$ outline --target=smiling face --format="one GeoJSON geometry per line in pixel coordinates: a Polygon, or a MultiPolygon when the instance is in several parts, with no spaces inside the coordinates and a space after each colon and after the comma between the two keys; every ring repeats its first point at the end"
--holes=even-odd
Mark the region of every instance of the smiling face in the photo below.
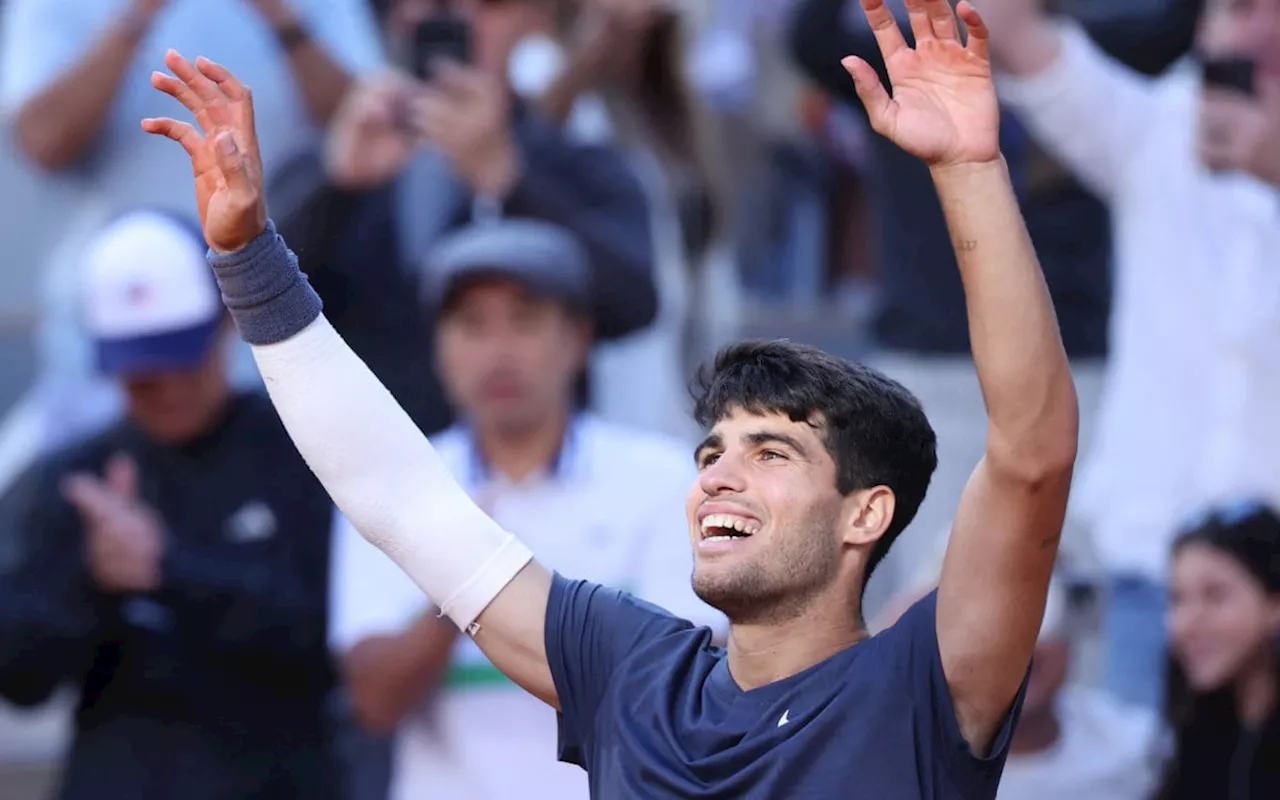
{"type": "Polygon", "coordinates": [[[1242,673],[1259,657],[1265,657],[1280,631],[1280,599],[1268,593],[1259,581],[1233,556],[1206,543],[1193,542],[1180,547],[1173,559],[1170,578],[1171,596],[1168,623],[1172,649],[1193,691],[1206,692],[1223,687],[1242,673]]]}
{"type": "Polygon", "coordinates": [[[746,341],[725,348],[697,374],[694,418],[710,432],[696,453],[700,474],[690,493],[687,510],[695,557],[694,588],[704,601],[721,610],[736,624],[784,621],[818,607],[831,623],[833,615],[851,614],[860,625],[860,600],[865,581],[922,502],[936,464],[936,438],[917,400],[904,387],[872,369],[796,342],[782,341],[746,341]]]}
{"type": "Polygon", "coordinates": [[[832,590],[839,591],[840,577],[862,563],[875,539],[860,528],[869,520],[857,509],[874,495],[882,510],[887,493],[891,517],[892,495],[884,490],[843,495],[837,490],[836,464],[823,439],[820,424],[793,421],[784,414],[753,414],[736,408],[717,423],[695,453],[700,475],[691,490],[687,508],[695,560],[693,583],[698,596],[737,623],[798,615],[815,599],[832,590]]]}

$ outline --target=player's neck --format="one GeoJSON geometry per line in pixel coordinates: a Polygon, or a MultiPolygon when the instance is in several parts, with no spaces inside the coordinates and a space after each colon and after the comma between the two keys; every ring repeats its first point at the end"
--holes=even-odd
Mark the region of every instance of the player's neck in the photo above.
{"type": "Polygon", "coordinates": [[[524,480],[537,473],[549,470],[561,451],[571,415],[567,410],[536,424],[517,427],[478,426],[475,431],[476,443],[480,454],[488,470],[516,483],[524,480]]]}
{"type": "Polygon", "coordinates": [[[795,675],[835,655],[868,636],[860,615],[830,604],[823,603],[820,607],[831,608],[833,613],[810,612],[787,620],[731,625],[727,652],[730,672],[738,686],[744,690],[751,690],[795,675]]]}

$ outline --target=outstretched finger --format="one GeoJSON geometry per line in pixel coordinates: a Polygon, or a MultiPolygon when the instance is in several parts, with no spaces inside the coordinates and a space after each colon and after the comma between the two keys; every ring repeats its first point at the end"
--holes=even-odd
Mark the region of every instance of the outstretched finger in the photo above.
{"type": "Polygon", "coordinates": [[[206,133],[211,132],[214,127],[207,113],[203,102],[186,83],[166,73],[155,71],[150,78],[153,87],[177,100],[193,114],[201,129],[206,133]]]}
{"type": "Polygon", "coordinates": [[[216,124],[223,124],[224,120],[219,118],[215,111],[225,104],[225,98],[215,83],[206,77],[190,62],[171,48],[165,55],[165,64],[175,75],[189,87],[199,99],[203,108],[210,112],[210,118],[216,124]]]}
{"type": "Polygon", "coordinates": [[[887,60],[900,51],[908,47],[899,26],[898,22],[883,0],[861,0],[862,7],[874,35],[883,58],[887,60]]]}
{"type": "Polygon", "coordinates": [[[905,4],[909,22],[916,44],[936,38],[930,14],[930,10],[925,0],[905,0],[905,4]]]}
{"type": "Polygon", "coordinates": [[[842,64],[853,80],[857,94],[867,113],[872,129],[883,134],[887,128],[890,117],[893,111],[893,101],[876,72],[865,60],[855,56],[849,56],[842,60],[842,64]]]}
{"type": "Polygon", "coordinates": [[[926,6],[934,35],[941,41],[958,41],[958,27],[951,3],[946,0],[927,0],[926,6]]]}
{"type": "Polygon", "coordinates": [[[102,482],[92,475],[81,473],[75,473],[63,480],[61,487],[63,498],[75,507],[88,522],[96,522],[105,519],[116,506],[116,499],[102,482]]]}
{"type": "Polygon", "coordinates": [[[989,46],[989,31],[977,10],[968,0],[961,0],[956,9],[956,14],[964,24],[967,30],[967,40],[966,49],[973,55],[985,62],[990,61],[989,46]]]}
{"type": "Polygon", "coordinates": [[[179,143],[186,151],[193,161],[199,157],[199,149],[204,140],[191,124],[168,118],[150,118],[142,120],[142,126],[145,132],[157,135],[165,136],[179,143]]]}
{"type": "Polygon", "coordinates": [[[213,82],[227,99],[233,102],[248,102],[251,98],[249,90],[225,67],[202,56],[197,58],[195,66],[200,73],[213,82]]]}

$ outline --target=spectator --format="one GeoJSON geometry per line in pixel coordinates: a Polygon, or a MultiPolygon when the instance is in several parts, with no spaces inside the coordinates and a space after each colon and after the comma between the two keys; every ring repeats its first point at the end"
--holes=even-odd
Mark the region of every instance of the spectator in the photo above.
{"type": "Polygon", "coordinates": [[[1280,653],[1276,642],[1280,626],[1280,518],[1273,509],[1254,501],[1222,506],[1180,536],[1174,543],[1170,577],[1171,607],[1168,624],[1172,647],[1167,716],[1175,737],[1175,747],[1159,800],[1200,800],[1207,798],[1251,800],[1280,797],[1280,708],[1280,653]]]}
{"type": "MultiPolygon", "coordinates": [[[[71,184],[77,199],[74,207],[56,209],[66,218],[64,234],[45,271],[44,308],[38,344],[40,379],[25,401],[44,417],[40,449],[53,448],[118,416],[123,401],[108,381],[94,380],[90,345],[78,325],[76,274],[85,239],[117,214],[137,205],[195,214],[186,165],[171,151],[139,132],[138,119],[166,113],[164,99],[150,87],[148,75],[169,47],[217,58],[235,69],[253,87],[266,164],[277,165],[309,146],[335,110],[350,79],[382,64],[378,41],[365,0],[219,0],[213,3],[160,0],[11,0],[3,6],[0,39],[0,117],[13,126],[16,142],[27,158],[50,173],[50,180],[71,184]]],[[[246,348],[231,363],[242,384],[258,382],[246,348]]],[[[0,442],[22,436],[17,430],[0,431],[0,442]]]]}
{"type": "MultiPolygon", "coordinates": [[[[428,84],[396,75],[357,85],[337,117],[322,160],[316,152],[289,165],[274,181],[272,211],[323,299],[334,325],[396,397],[423,431],[433,433],[448,425],[451,415],[430,363],[432,320],[416,305],[413,272],[441,234],[480,216],[503,214],[548,220],[573,232],[590,252],[594,284],[596,335],[603,340],[628,334],[651,323],[656,310],[646,199],[622,154],[612,147],[576,144],[526,104],[514,100],[506,76],[512,48],[523,36],[551,22],[546,0],[468,1],[457,5],[469,25],[473,64],[441,63],[428,84]]],[[[394,0],[387,16],[387,36],[405,71],[412,71],[417,29],[439,22],[437,3],[426,0],[394,0]]]]}
{"type": "Polygon", "coordinates": [[[229,326],[207,265],[205,245],[196,229],[164,213],[132,211],[91,240],[81,272],[86,328],[93,334],[99,365],[124,387],[128,415],[103,431],[37,463],[6,495],[3,505],[6,543],[14,549],[0,584],[0,694],[19,705],[40,704],[64,681],[80,687],[73,742],[58,796],[66,800],[109,797],[154,800],[255,797],[335,798],[335,767],[328,754],[324,703],[335,683],[325,637],[330,528],[336,519],[332,504],[293,446],[266,396],[234,394],[225,370],[229,326]]]}
{"type": "MultiPolygon", "coordinates": [[[[590,349],[590,283],[585,251],[563,230],[534,221],[504,221],[465,229],[442,241],[431,260],[427,290],[430,302],[440,308],[437,344],[442,376],[465,422],[432,441],[452,473],[493,517],[539,550],[541,560],[561,571],[611,582],[696,621],[719,623],[721,616],[698,601],[691,587],[692,551],[689,543],[663,535],[685,528],[681,508],[695,472],[690,451],[678,442],[610,424],[573,408],[573,387],[590,349]]],[[[394,800],[427,797],[455,800],[588,797],[586,773],[557,761],[555,713],[500,675],[471,640],[428,608],[420,590],[385,556],[353,532],[336,555],[335,637],[349,652],[346,669],[357,708],[372,728],[387,730],[399,725],[394,800]]]]}
{"type": "Polygon", "coordinates": [[[709,156],[708,118],[686,76],[684,24],[680,12],[652,0],[569,0],[576,9],[566,27],[569,45],[561,66],[536,101],[547,116],[563,124],[575,122],[585,103],[600,103],[606,135],[628,151],[645,187],[653,217],[653,245],[660,302],[658,323],[642,335],[597,352],[594,362],[602,379],[595,385],[598,410],[611,420],[684,436],[693,436],[687,388],[692,365],[735,337],[741,311],[736,264],[729,251],[722,180],[709,156]],[[640,371],[650,377],[641,388],[627,377],[640,371]]]}
{"type": "Polygon", "coordinates": [[[1198,30],[1197,49],[1201,60],[1240,55],[1256,62],[1256,96],[1208,84],[1194,62],[1180,63],[1156,79],[1145,78],[1108,57],[1074,24],[1048,17],[1035,0],[983,0],[980,4],[992,33],[993,57],[1008,74],[1002,92],[1036,138],[1109,204],[1116,223],[1116,300],[1112,322],[1112,351],[1094,445],[1073,497],[1075,513],[1092,528],[1102,562],[1113,578],[1105,625],[1107,685],[1123,700],[1156,708],[1160,701],[1167,552],[1180,518],[1222,499],[1247,493],[1280,504],[1280,476],[1272,455],[1280,446],[1280,274],[1275,268],[1280,234],[1280,0],[1209,0],[1198,30]]]}

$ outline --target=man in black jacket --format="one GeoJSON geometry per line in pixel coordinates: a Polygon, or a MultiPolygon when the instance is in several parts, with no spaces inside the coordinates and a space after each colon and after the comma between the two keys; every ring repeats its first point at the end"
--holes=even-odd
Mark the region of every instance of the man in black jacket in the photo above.
{"type": "Polygon", "coordinates": [[[36,464],[4,497],[0,518],[8,550],[0,579],[0,695],[23,706],[41,703],[62,683],[80,687],[73,744],[63,776],[61,799],[208,800],[336,798],[338,781],[328,742],[326,704],[336,682],[326,643],[329,544],[336,513],[322,488],[297,453],[266,396],[233,394],[224,369],[229,327],[205,263],[205,244],[197,231],[166,215],[135,211],[114,222],[90,244],[82,278],[86,326],[94,337],[99,365],[119,381],[127,400],[127,419],[36,464]]]}
{"type": "Polygon", "coordinates": [[[510,54],[519,41],[552,24],[553,3],[537,0],[458,4],[469,42],[470,64],[437,59],[415,66],[414,59],[429,59],[430,53],[414,49],[420,27],[440,24],[443,4],[424,0],[393,0],[386,14],[389,45],[407,72],[430,73],[429,80],[389,74],[355,87],[332,125],[324,153],[289,164],[274,174],[271,204],[280,232],[291,242],[335,326],[426,433],[437,432],[452,420],[432,364],[432,323],[418,302],[416,270],[440,235],[484,216],[524,217],[549,221],[571,232],[585,245],[592,266],[596,340],[616,339],[651,324],[657,312],[647,200],[623,153],[615,147],[575,143],[558,127],[516,101],[508,80],[510,54]]]}

